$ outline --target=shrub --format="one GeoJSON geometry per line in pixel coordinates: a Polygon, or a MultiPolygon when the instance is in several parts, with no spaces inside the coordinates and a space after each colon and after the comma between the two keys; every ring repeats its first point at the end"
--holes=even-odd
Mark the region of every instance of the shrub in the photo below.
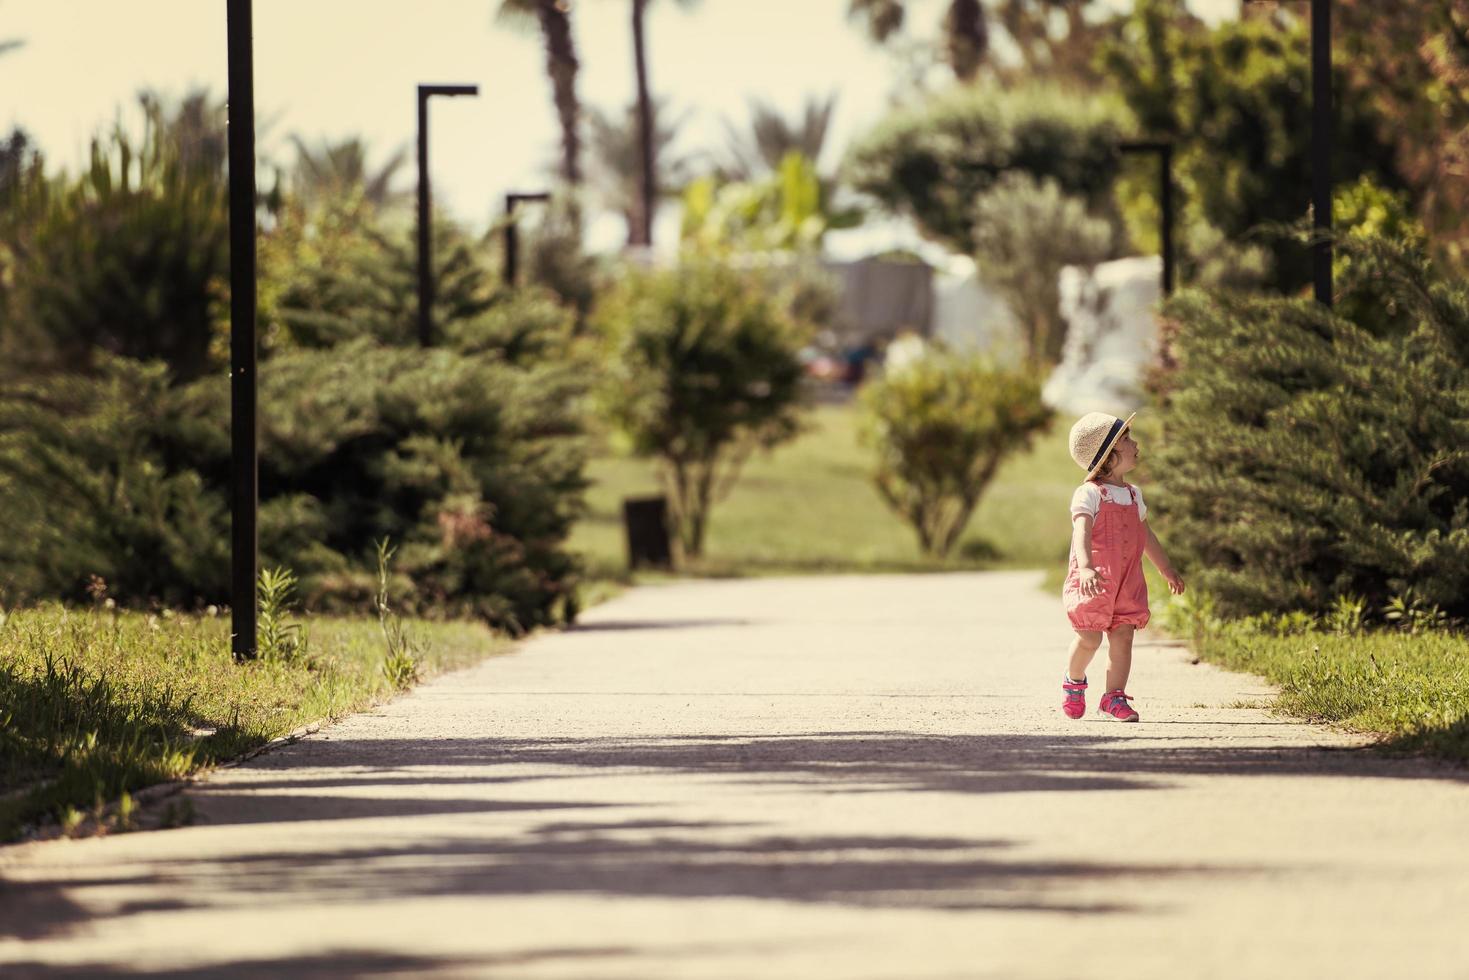
{"type": "Polygon", "coordinates": [[[1160,512],[1166,515],[1170,541],[1227,615],[1301,610],[1330,614],[1337,595],[1359,596],[1375,611],[1411,587],[1421,603],[1456,616],[1469,611],[1469,392],[1462,383],[1469,360],[1469,285],[1438,279],[1419,252],[1378,241],[1344,243],[1360,252],[1358,267],[1376,270],[1370,282],[1345,283],[1338,316],[1312,301],[1192,292],[1182,294],[1165,309],[1177,325],[1170,340],[1177,363],[1163,407],[1160,512]]]}
{"type": "MultiPolygon", "coordinates": [[[[580,507],[585,449],[578,411],[584,372],[572,362],[507,363],[500,350],[387,348],[363,339],[333,348],[285,352],[261,365],[260,545],[264,564],[289,566],[300,575],[302,596],[313,608],[366,607],[374,593],[376,559],[369,542],[387,536],[402,543],[400,604],[408,611],[477,615],[514,634],[565,615],[577,568],[562,546],[580,507]]],[[[223,378],[170,387],[163,366],[110,357],[99,362],[99,377],[65,375],[7,383],[0,392],[0,593],[7,601],[52,596],[82,598],[89,575],[103,576],[121,601],[189,605],[224,602],[228,592],[229,493],[228,390],[223,378]]]]}
{"type": "Polygon", "coordinates": [[[946,556],[963,532],[977,504],[1006,454],[1029,446],[1036,435],[1049,427],[1050,411],[1041,403],[1039,378],[1028,371],[1004,370],[981,358],[931,352],[863,388],[861,398],[864,411],[863,442],[877,450],[877,466],[873,477],[878,491],[893,510],[913,526],[925,555],[946,556]]]}
{"type": "Polygon", "coordinates": [[[0,271],[5,309],[0,310],[0,355],[53,367],[88,370],[94,352],[109,352],[142,359],[163,358],[179,378],[193,379],[209,371],[211,338],[223,315],[228,254],[227,188],[223,166],[222,108],[198,94],[185,101],[174,116],[167,115],[154,97],[142,97],[147,125],[141,144],[118,128],[105,140],[93,140],[90,164],[76,180],[25,180],[17,190],[16,220],[3,222],[6,241],[0,245],[0,271]]]}
{"type": "Polygon", "coordinates": [[[689,259],[675,269],[631,274],[600,316],[607,349],[607,382],[602,392],[610,419],[630,437],[634,451],[659,460],[682,550],[689,557],[700,556],[711,506],[732,487],[746,458],[757,448],[771,448],[797,434],[802,372],[799,354],[806,331],[767,288],[764,278],[713,261],[689,259]]]}
{"type": "Polygon", "coordinates": [[[1117,144],[1124,127],[1121,111],[1101,101],[1046,89],[1004,91],[986,87],[963,87],[918,108],[898,110],[852,148],[845,167],[851,183],[897,213],[912,216],[927,235],[957,251],[971,254],[975,251],[976,203],[1006,172],[1021,172],[1040,180],[1051,178],[1065,194],[1080,196],[1090,207],[1105,207],[1118,166],[1117,144]]]}

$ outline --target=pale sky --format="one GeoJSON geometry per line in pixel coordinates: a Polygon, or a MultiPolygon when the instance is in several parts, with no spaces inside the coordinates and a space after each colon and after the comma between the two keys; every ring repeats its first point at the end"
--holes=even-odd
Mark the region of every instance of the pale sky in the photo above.
{"type": "MultiPolygon", "coordinates": [[[[255,0],[255,74],[261,149],[286,166],[295,158],[286,140],[297,132],[309,141],[363,136],[378,163],[399,147],[409,151],[401,186],[413,187],[416,83],[479,84],[479,98],[435,98],[430,109],[430,160],[437,204],[477,229],[497,215],[504,192],[544,189],[547,165],[556,159],[558,132],[538,34],[518,34],[494,22],[495,0],[255,0]]],[[[744,125],[750,97],[757,97],[793,116],[808,96],[838,93],[825,162],[834,165],[848,141],[880,119],[897,78],[896,63],[844,17],[849,0],[703,0],[687,12],[669,0],[655,0],[647,16],[651,85],[677,111],[691,112],[678,146],[686,153],[723,148],[722,116],[744,125]]],[[[225,0],[0,0],[0,39],[22,39],[25,47],[0,57],[0,131],[23,126],[45,151],[49,166],[75,170],[85,159],[90,138],[124,111],[130,121],[136,93],[149,87],[175,99],[199,84],[222,98],[227,88],[225,0]]],[[[582,102],[614,110],[632,101],[634,85],[628,0],[574,0],[573,24],[581,65],[577,89],[582,102]]],[[[925,30],[938,25],[943,0],[918,0],[911,24],[925,30]]],[[[1233,14],[1239,0],[1195,0],[1193,7],[1212,19],[1233,14]]],[[[604,224],[596,236],[613,246],[621,226],[604,224]]]]}

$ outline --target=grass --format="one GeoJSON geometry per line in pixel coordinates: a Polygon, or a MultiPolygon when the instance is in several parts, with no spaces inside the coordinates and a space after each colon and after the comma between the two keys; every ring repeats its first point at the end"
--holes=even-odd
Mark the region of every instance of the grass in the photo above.
{"type": "Polygon", "coordinates": [[[1212,615],[1206,601],[1167,602],[1161,618],[1166,630],[1188,640],[1195,656],[1229,669],[1262,675],[1282,690],[1272,707],[1287,715],[1377,736],[1384,750],[1469,762],[1469,637],[1443,630],[1416,632],[1388,628],[1344,633],[1331,632],[1306,616],[1222,620],[1212,615]]]}
{"type": "MultiPolygon", "coordinates": [[[[887,507],[870,480],[872,454],[857,442],[857,411],[850,405],[822,405],[813,410],[808,431],[790,443],[749,459],[730,496],[713,507],[704,558],[680,570],[695,575],[748,576],[780,574],[943,571],[964,569],[1036,567],[1063,561],[1069,533],[1065,506],[1076,483],[1075,465],[1067,452],[1064,426],[1056,425],[1028,451],[1006,460],[985,494],[953,556],[944,562],[922,556],[913,530],[887,507]]],[[[589,512],[573,531],[569,547],[584,557],[592,578],[625,578],[626,555],[620,503],[625,497],[662,493],[653,462],[612,453],[593,461],[588,471],[593,484],[588,494],[589,512]]]]}
{"type": "MultiPolygon", "coordinates": [[[[231,660],[227,618],[116,612],[101,609],[78,612],[53,607],[13,612],[0,620],[0,839],[10,841],[49,817],[74,828],[87,808],[100,817],[104,804],[119,800],[118,820],[125,825],[132,802],[129,794],[145,786],[176,779],[236,757],[309,723],[339,719],[391,696],[400,688],[384,672],[385,646],[379,623],[370,619],[312,618],[308,652],[290,659],[265,659],[238,665],[231,660]]],[[[416,642],[417,669],[423,676],[468,664],[509,645],[480,624],[412,621],[404,625],[416,642]]]]}

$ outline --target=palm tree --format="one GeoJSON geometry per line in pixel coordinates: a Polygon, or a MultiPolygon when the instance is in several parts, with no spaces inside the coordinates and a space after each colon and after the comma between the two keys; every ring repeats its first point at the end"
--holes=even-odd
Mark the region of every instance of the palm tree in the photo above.
{"type": "Polygon", "coordinates": [[[742,132],[726,119],[724,123],[728,136],[727,159],[717,167],[718,175],[724,179],[747,181],[759,175],[776,171],[789,153],[798,152],[814,164],[822,152],[836,100],[835,92],[825,99],[808,98],[801,116],[790,123],[773,107],[759,100],[750,100],[750,130],[742,132]]]}
{"type": "Polygon", "coordinates": [[[351,200],[353,209],[363,205],[377,210],[398,203],[406,197],[405,192],[392,190],[391,184],[406,160],[406,151],[400,149],[374,172],[368,169],[366,144],[356,136],[336,143],[325,141],[315,148],[309,146],[300,135],[292,135],[291,141],[297,152],[297,159],[291,180],[292,190],[298,201],[307,208],[330,201],[351,200]]]}
{"type": "MultiPolygon", "coordinates": [[[[964,81],[972,80],[987,56],[989,44],[988,21],[981,0],[950,0],[944,17],[944,38],[948,62],[957,77],[964,81]]],[[[885,42],[903,27],[907,9],[907,0],[849,0],[848,18],[866,21],[870,38],[879,43],[885,42]]]]}
{"type": "Polygon", "coordinates": [[[659,170],[652,183],[666,197],[680,193],[692,170],[689,159],[669,152],[688,113],[670,118],[663,100],[653,99],[648,117],[654,123],[653,154],[641,152],[641,114],[635,102],[619,119],[592,107],[588,108],[589,146],[592,154],[594,182],[604,205],[624,216],[628,224],[628,245],[648,244],[644,214],[650,216],[657,209],[644,209],[643,197],[647,185],[642,161],[651,157],[659,170]]]}
{"type": "Polygon", "coordinates": [[[576,54],[569,13],[569,0],[502,0],[497,17],[501,22],[520,29],[538,27],[546,49],[546,68],[562,133],[560,176],[569,186],[576,187],[582,182],[580,125],[580,108],[575,86],[579,64],[576,54]]]}
{"type": "MultiPolygon", "coordinates": [[[[636,105],[641,178],[639,184],[638,207],[634,236],[629,245],[652,245],[652,223],[658,197],[657,172],[659,168],[656,160],[657,142],[655,138],[654,110],[648,75],[644,19],[649,0],[632,0],[631,7],[637,90],[636,105]]],[[[698,0],[676,0],[682,7],[691,7],[698,0]]]]}

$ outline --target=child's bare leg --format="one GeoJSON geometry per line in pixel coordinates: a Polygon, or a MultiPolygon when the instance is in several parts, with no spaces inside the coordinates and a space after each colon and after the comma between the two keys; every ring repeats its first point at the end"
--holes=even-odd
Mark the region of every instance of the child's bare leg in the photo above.
{"type": "Polygon", "coordinates": [[[1108,633],[1108,667],[1106,677],[1107,691],[1124,690],[1130,673],[1135,627],[1131,625],[1118,625],[1108,633]]]}
{"type": "Polygon", "coordinates": [[[1079,681],[1084,679],[1086,669],[1102,643],[1103,633],[1099,631],[1089,631],[1077,630],[1069,651],[1068,678],[1079,681]]]}

